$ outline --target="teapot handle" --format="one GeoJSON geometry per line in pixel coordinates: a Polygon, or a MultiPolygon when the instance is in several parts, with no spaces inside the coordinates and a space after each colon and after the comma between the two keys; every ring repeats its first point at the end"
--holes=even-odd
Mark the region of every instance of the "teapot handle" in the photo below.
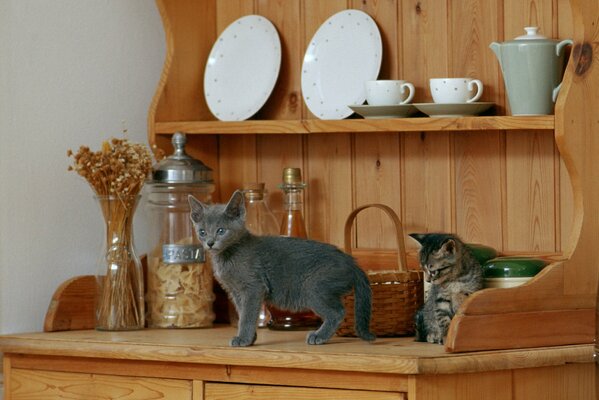
{"type": "Polygon", "coordinates": [[[573,45],[573,40],[569,39],[567,39],[558,43],[556,47],[556,56],[560,56],[561,53],[563,48],[568,45],[573,45]]]}
{"type": "MultiPolygon", "coordinates": [[[[573,40],[569,39],[567,39],[558,43],[556,47],[556,56],[558,56],[559,57],[562,50],[565,46],[569,45],[573,45],[573,40]]],[[[561,88],[562,83],[560,81],[560,84],[555,88],[554,89],[552,93],[552,100],[555,104],[556,101],[561,88]]]]}
{"type": "Polygon", "coordinates": [[[557,87],[553,89],[552,95],[552,99],[553,103],[555,103],[557,99],[559,93],[562,85],[562,82],[560,82],[560,83],[557,87]]]}

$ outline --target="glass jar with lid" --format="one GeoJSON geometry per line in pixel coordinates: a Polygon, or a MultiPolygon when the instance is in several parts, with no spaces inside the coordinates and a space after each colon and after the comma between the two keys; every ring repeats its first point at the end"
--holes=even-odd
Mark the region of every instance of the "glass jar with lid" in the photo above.
{"type": "Polygon", "coordinates": [[[148,197],[147,205],[151,219],[150,228],[151,243],[147,263],[147,287],[146,294],[148,326],[156,328],[195,328],[212,326],[214,320],[213,303],[214,299],[212,271],[205,258],[203,249],[193,232],[187,195],[192,195],[202,202],[209,203],[214,189],[212,170],[200,161],[188,156],[185,151],[186,136],[181,133],[175,133],[172,138],[174,153],[157,164],[153,169],[151,181],[147,183],[148,197]]]}

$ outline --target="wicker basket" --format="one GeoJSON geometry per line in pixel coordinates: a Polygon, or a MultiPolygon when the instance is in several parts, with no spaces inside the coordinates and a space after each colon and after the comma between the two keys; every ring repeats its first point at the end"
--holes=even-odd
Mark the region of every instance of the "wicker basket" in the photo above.
{"type": "MultiPolygon", "coordinates": [[[[395,212],[387,206],[380,204],[369,204],[355,209],[347,218],[344,231],[345,251],[351,255],[351,232],[354,220],[359,212],[368,208],[377,208],[385,212],[392,220],[396,230],[398,270],[390,270],[382,271],[374,270],[366,271],[372,291],[372,315],[369,329],[378,336],[406,336],[413,335],[415,331],[414,322],[414,315],[423,302],[423,275],[421,271],[411,271],[407,269],[406,256],[402,224],[395,212]]],[[[354,296],[353,292],[344,298],[344,304],[346,313],[345,318],[338,330],[337,334],[341,336],[355,336],[354,325],[355,321],[354,310],[354,296]]]]}

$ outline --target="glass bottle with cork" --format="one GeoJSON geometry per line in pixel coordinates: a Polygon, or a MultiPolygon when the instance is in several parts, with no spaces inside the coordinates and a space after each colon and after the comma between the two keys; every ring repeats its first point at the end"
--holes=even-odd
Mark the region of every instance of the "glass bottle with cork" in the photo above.
{"type": "MultiPolygon", "coordinates": [[[[287,236],[304,238],[308,237],[302,213],[303,205],[303,192],[307,184],[302,181],[301,172],[301,168],[285,168],[283,171],[283,182],[280,186],[284,193],[284,214],[280,230],[280,235],[287,236]]],[[[269,306],[269,310],[271,315],[271,319],[268,324],[268,328],[274,330],[304,330],[316,328],[321,324],[320,318],[311,311],[293,312],[282,310],[269,306]]]]}
{"type": "MultiPolygon", "coordinates": [[[[279,224],[276,218],[268,206],[265,201],[266,194],[265,183],[243,183],[243,191],[246,209],[246,227],[252,234],[262,236],[266,235],[271,236],[277,236],[279,233],[279,224]]],[[[262,328],[267,326],[270,319],[270,315],[265,305],[263,305],[260,311],[258,322],[258,327],[262,328]]],[[[235,311],[230,308],[230,314],[235,311]]]]}

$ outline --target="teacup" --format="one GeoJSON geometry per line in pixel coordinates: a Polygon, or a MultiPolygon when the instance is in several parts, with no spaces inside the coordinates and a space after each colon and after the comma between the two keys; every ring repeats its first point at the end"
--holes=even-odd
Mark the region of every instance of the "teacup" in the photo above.
{"type": "Polygon", "coordinates": [[[476,102],[482,96],[483,90],[483,85],[481,81],[477,79],[467,78],[434,78],[430,80],[430,88],[433,100],[436,103],[469,103],[476,102]],[[476,86],[476,92],[474,92],[474,87],[476,86]]]}
{"type": "Polygon", "coordinates": [[[368,104],[374,106],[382,106],[406,104],[412,101],[415,93],[415,88],[413,84],[403,80],[375,80],[366,82],[366,99],[368,104]]]}

